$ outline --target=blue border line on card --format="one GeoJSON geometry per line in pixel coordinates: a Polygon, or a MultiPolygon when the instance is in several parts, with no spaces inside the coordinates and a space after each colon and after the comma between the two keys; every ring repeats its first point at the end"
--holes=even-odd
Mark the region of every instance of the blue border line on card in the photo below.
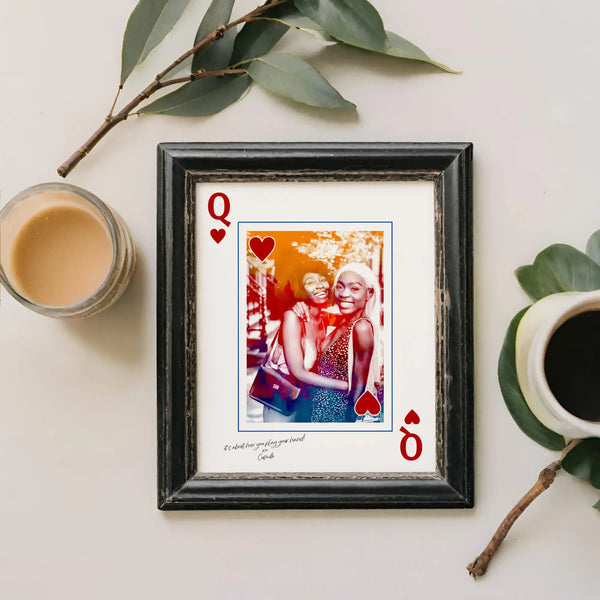
{"type": "Polygon", "coordinates": [[[393,369],[394,344],[393,327],[393,289],[394,271],[393,266],[394,262],[393,243],[393,221],[337,221],[238,221],[237,236],[237,337],[237,372],[238,392],[237,407],[238,423],[237,432],[242,433],[302,433],[306,432],[313,433],[386,433],[393,432],[394,415],[393,388],[393,375],[390,382],[390,397],[388,401],[391,405],[390,412],[390,429],[362,429],[358,430],[350,429],[291,429],[241,429],[241,422],[240,399],[241,395],[240,364],[241,333],[240,328],[240,255],[241,245],[240,234],[241,224],[262,224],[266,225],[277,224],[390,224],[390,325],[391,329],[390,344],[390,361],[393,369]]]}
{"type": "MultiPolygon", "coordinates": [[[[390,361],[392,373],[392,377],[390,379],[390,393],[389,397],[391,398],[390,405],[391,431],[393,431],[394,417],[394,404],[393,400],[394,396],[393,392],[394,380],[393,372],[394,368],[394,320],[393,318],[394,312],[393,308],[394,304],[394,249],[393,226],[393,222],[391,222],[390,233],[390,302],[389,304],[390,308],[389,313],[390,329],[391,333],[390,338],[390,361]]],[[[384,312],[384,318],[388,317],[384,312]]],[[[385,385],[385,373],[384,375],[384,387],[385,385]]],[[[385,391],[384,393],[384,401],[385,399],[385,391]]]]}
{"type": "Polygon", "coordinates": [[[237,427],[239,433],[241,424],[240,419],[240,404],[239,400],[240,396],[240,333],[240,292],[239,288],[240,284],[240,222],[238,222],[237,229],[237,337],[238,341],[237,346],[237,387],[238,393],[237,395],[238,399],[237,403],[238,407],[237,414],[238,412],[238,419],[237,427]]]}

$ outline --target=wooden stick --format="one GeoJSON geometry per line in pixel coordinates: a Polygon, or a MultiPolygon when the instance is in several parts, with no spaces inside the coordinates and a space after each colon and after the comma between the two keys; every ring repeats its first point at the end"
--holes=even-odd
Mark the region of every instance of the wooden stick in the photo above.
{"type": "Polygon", "coordinates": [[[501,544],[519,516],[523,513],[526,508],[553,483],[558,472],[562,467],[562,461],[566,455],[580,440],[572,440],[563,450],[560,459],[551,463],[539,473],[538,479],[528,492],[524,495],[508,514],[502,522],[481,554],[466,567],[470,575],[475,578],[485,575],[490,563],[501,544]]]}

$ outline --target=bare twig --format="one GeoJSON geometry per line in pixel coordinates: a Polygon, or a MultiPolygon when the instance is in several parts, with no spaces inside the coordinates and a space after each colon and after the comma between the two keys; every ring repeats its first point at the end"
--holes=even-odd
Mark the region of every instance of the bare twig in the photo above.
{"type": "Polygon", "coordinates": [[[241,17],[216,29],[170,64],[167,68],[160,72],[150,84],[117,113],[113,114],[118,94],[109,113],[100,127],[89,137],[87,141],[70,156],[57,170],[58,174],[62,177],[66,177],[72,170],[96,145],[111,129],[121,122],[126,120],[131,114],[136,114],[133,109],[161,88],[179,83],[183,83],[197,79],[222,76],[227,74],[243,72],[239,69],[227,69],[216,71],[198,71],[186,77],[162,81],[165,76],[180,63],[206,46],[223,37],[226,31],[240,24],[250,21],[255,17],[279,5],[289,2],[291,0],[273,0],[272,2],[260,6],[241,17]]]}
{"type": "Polygon", "coordinates": [[[560,459],[551,463],[539,473],[538,479],[532,487],[519,501],[508,514],[502,522],[481,554],[472,562],[467,567],[469,574],[475,578],[485,575],[488,568],[489,564],[503,541],[517,519],[531,503],[553,483],[558,472],[562,467],[562,461],[566,455],[581,440],[572,440],[562,451],[560,459]]]}
{"type": "Polygon", "coordinates": [[[106,118],[106,120],[110,120],[111,119],[117,102],[121,92],[123,88],[123,84],[119,85],[119,86],[113,102],[109,112],[106,118]]]}

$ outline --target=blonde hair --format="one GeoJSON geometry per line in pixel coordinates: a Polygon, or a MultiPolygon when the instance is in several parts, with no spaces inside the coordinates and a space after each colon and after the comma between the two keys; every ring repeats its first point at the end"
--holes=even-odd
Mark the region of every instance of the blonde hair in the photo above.
{"type": "MultiPolygon", "coordinates": [[[[375,383],[380,381],[382,360],[381,335],[381,292],[378,279],[374,272],[367,265],[360,263],[348,263],[340,268],[336,273],[333,287],[335,287],[341,275],[346,272],[351,272],[356,274],[362,278],[367,288],[373,290],[373,294],[368,298],[364,309],[364,313],[371,323],[374,334],[374,347],[369,370],[367,382],[367,389],[374,394],[376,393],[375,383]]],[[[351,386],[353,363],[352,365],[353,349],[352,335],[350,337],[348,356],[348,381],[351,386]]]]}

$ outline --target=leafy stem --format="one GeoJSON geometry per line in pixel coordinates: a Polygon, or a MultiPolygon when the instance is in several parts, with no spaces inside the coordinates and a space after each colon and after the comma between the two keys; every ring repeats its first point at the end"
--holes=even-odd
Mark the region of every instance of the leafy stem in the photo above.
{"type": "Polygon", "coordinates": [[[126,120],[142,102],[159,90],[168,86],[200,79],[212,77],[219,77],[230,74],[236,74],[245,71],[238,69],[223,69],[211,71],[197,71],[188,76],[163,81],[164,77],[187,58],[210,44],[223,37],[226,31],[250,20],[275,7],[290,2],[290,0],[272,0],[272,1],[256,8],[245,15],[225,25],[218,27],[156,75],[155,79],[118,112],[113,114],[119,95],[123,85],[121,84],[109,113],[102,124],[88,139],[83,145],[79,148],[56,170],[61,177],[66,177],[109,131],[121,122],[126,120]]]}
{"type": "Polygon", "coordinates": [[[230,68],[225,69],[208,71],[200,70],[186,76],[164,81],[161,82],[161,87],[165,87],[171,85],[188,82],[211,77],[218,77],[235,74],[241,74],[246,73],[246,69],[230,68]]]}
{"type": "Polygon", "coordinates": [[[485,575],[490,563],[501,544],[519,516],[524,512],[527,507],[553,483],[558,472],[562,467],[562,461],[571,449],[572,449],[582,440],[572,440],[562,451],[560,459],[553,462],[546,467],[540,472],[537,480],[527,493],[522,497],[506,516],[494,534],[486,547],[476,559],[467,566],[470,575],[475,578],[485,575]]]}
{"type": "Polygon", "coordinates": [[[270,3],[262,5],[251,11],[242,17],[218,28],[212,32],[190,49],[183,54],[164,70],[156,76],[157,81],[161,79],[173,69],[187,58],[211,43],[223,37],[226,31],[243,23],[249,22],[253,21],[255,17],[279,5],[290,2],[290,0],[272,0],[270,3]]]}

